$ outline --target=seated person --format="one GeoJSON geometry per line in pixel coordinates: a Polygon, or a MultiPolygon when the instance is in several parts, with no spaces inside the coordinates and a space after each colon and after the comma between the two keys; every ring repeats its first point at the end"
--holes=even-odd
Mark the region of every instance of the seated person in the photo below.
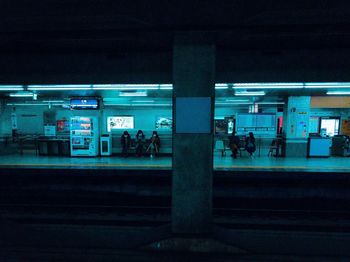
{"type": "Polygon", "coordinates": [[[152,136],[150,139],[150,144],[148,148],[147,147],[147,152],[150,152],[150,157],[152,157],[156,155],[159,151],[160,145],[160,139],[157,133],[157,131],[153,131],[152,136]]]}
{"type": "Polygon", "coordinates": [[[128,151],[130,147],[131,143],[131,139],[130,134],[126,131],[124,131],[123,135],[121,137],[122,153],[124,157],[127,157],[128,155],[128,151]]]}
{"type": "Polygon", "coordinates": [[[238,136],[236,134],[234,130],[232,133],[232,134],[229,139],[229,146],[232,152],[231,156],[234,158],[237,158],[237,153],[239,148],[240,140],[238,136]]]}
{"type": "Polygon", "coordinates": [[[253,153],[256,151],[255,138],[252,132],[249,132],[249,136],[246,139],[245,147],[246,151],[251,155],[249,156],[253,156],[253,153]]]}
{"type": "Polygon", "coordinates": [[[145,136],[142,130],[138,130],[137,134],[136,135],[136,156],[141,157],[143,154],[145,142],[145,136]]]}

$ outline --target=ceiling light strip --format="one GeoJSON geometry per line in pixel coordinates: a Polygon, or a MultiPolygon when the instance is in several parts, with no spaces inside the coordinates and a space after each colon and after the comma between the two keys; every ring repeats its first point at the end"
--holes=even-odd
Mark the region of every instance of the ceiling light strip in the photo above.
{"type": "Polygon", "coordinates": [[[329,91],[328,90],[327,95],[350,95],[350,91],[329,91]]]}
{"type": "Polygon", "coordinates": [[[22,85],[0,85],[0,91],[22,91],[24,90],[24,86],[22,85]]]}

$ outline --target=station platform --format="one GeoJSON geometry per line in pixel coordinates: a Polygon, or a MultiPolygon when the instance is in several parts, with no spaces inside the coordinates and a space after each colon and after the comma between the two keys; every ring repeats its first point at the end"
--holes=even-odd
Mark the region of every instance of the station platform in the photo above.
{"type": "MultiPolygon", "coordinates": [[[[148,157],[140,157],[130,156],[126,158],[120,156],[100,157],[72,157],[38,156],[33,153],[29,152],[22,155],[16,154],[2,155],[0,159],[0,168],[48,168],[99,169],[132,169],[151,170],[155,169],[160,170],[172,170],[172,160],[171,156],[161,156],[152,158],[148,157]]],[[[222,157],[220,154],[214,154],[214,170],[223,171],[263,171],[312,172],[350,172],[350,159],[345,157],[315,158],[279,158],[263,156],[250,158],[246,156],[235,159],[229,156],[222,157]]]]}

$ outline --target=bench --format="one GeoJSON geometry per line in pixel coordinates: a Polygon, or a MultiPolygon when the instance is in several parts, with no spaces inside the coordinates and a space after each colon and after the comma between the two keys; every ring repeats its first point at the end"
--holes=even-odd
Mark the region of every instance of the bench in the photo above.
{"type": "Polygon", "coordinates": [[[18,141],[19,151],[21,155],[23,155],[23,151],[26,150],[35,150],[36,156],[38,153],[38,140],[36,135],[27,135],[23,136],[19,136],[18,138],[18,141]]]}
{"type": "MultiPolygon", "coordinates": [[[[160,138],[161,144],[159,152],[159,154],[172,154],[172,132],[170,131],[157,131],[160,138]]],[[[122,148],[120,140],[123,133],[123,131],[118,131],[120,132],[113,132],[112,135],[112,153],[115,154],[119,154],[122,152],[122,148]]],[[[131,137],[131,145],[129,149],[130,154],[136,153],[136,143],[135,138],[137,131],[138,130],[133,130],[129,131],[128,129],[128,131],[131,137]]],[[[149,131],[144,131],[144,132],[146,139],[144,154],[150,143],[149,137],[150,138],[152,134],[152,130],[147,130],[149,131]]]]}

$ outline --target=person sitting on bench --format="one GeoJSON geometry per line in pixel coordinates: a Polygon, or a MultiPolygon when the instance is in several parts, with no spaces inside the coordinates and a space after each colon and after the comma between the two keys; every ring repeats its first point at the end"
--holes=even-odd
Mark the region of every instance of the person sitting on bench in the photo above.
{"type": "Polygon", "coordinates": [[[229,139],[229,146],[232,152],[231,156],[236,159],[237,157],[237,155],[239,147],[240,142],[239,138],[236,134],[234,130],[232,133],[232,134],[229,139]]]}
{"type": "Polygon", "coordinates": [[[245,147],[246,150],[250,155],[252,157],[254,152],[256,151],[255,138],[253,133],[251,132],[249,132],[249,136],[246,138],[246,142],[245,147]]]}
{"type": "Polygon", "coordinates": [[[141,157],[142,157],[144,149],[145,140],[145,136],[142,130],[138,130],[138,131],[136,135],[136,156],[141,157]]]}
{"type": "Polygon", "coordinates": [[[150,156],[151,158],[155,156],[155,155],[159,153],[160,143],[160,139],[158,135],[157,131],[153,131],[152,137],[150,139],[150,144],[148,148],[147,147],[147,152],[151,151],[150,152],[150,156]]]}
{"type": "Polygon", "coordinates": [[[121,137],[122,153],[124,157],[128,157],[128,151],[130,147],[131,143],[131,139],[130,134],[126,131],[124,131],[122,136],[121,137]]]}

